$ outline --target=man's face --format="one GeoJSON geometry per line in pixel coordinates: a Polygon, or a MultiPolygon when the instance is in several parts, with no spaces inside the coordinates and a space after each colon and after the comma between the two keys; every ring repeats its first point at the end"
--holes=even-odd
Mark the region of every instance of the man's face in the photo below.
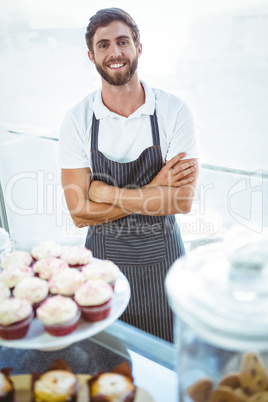
{"type": "Polygon", "coordinates": [[[89,59],[94,62],[97,70],[104,80],[111,85],[120,86],[128,83],[136,72],[138,64],[138,59],[141,54],[142,48],[140,44],[136,47],[133,40],[131,30],[126,24],[121,21],[114,21],[105,27],[100,27],[97,29],[93,39],[93,53],[89,52],[89,59]]]}

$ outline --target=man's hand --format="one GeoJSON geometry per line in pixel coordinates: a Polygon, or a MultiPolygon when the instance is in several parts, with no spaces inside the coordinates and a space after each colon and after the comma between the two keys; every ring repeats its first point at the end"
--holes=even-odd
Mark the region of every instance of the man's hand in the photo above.
{"type": "Polygon", "coordinates": [[[180,187],[190,183],[194,180],[194,176],[188,176],[192,174],[191,173],[195,172],[197,167],[195,161],[180,160],[187,154],[185,153],[180,153],[167,162],[151,182],[144,187],[155,186],[159,186],[180,187]]]}

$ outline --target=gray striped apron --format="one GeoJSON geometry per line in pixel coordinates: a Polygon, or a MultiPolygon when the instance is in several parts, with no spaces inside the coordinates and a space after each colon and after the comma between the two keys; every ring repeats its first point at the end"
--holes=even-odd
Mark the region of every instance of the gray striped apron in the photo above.
{"type": "MultiPolygon", "coordinates": [[[[115,221],[89,227],[85,246],[92,250],[94,256],[101,259],[108,259],[117,264],[130,283],[131,293],[131,298],[127,308],[120,319],[134,326],[168,341],[173,342],[173,316],[166,297],[164,284],[166,273],[174,261],[185,253],[179,229],[174,216],[147,216],[134,213],[128,216],[115,221]]],[[[150,116],[153,141],[153,146],[144,150],[136,160],[126,163],[121,163],[109,160],[98,149],[98,142],[99,122],[93,113],[91,133],[91,150],[93,178],[121,188],[139,188],[149,183],[161,169],[163,164],[156,111],[150,116]]]]}

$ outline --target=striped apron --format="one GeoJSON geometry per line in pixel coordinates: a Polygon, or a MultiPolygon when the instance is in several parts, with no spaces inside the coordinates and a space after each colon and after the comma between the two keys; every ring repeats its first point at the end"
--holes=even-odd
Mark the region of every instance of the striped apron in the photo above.
{"type": "MultiPolygon", "coordinates": [[[[94,257],[102,259],[108,259],[117,264],[130,283],[131,293],[131,298],[127,308],[120,319],[134,326],[168,341],[173,342],[173,315],[166,298],[164,282],[167,271],[175,260],[185,253],[179,229],[174,216],[148,216],[133,213],[115,221],[89,227],[85,246],[92,250],[94,257]]],[[[156,111],[150,116],[153,141],[153,146],[144,150],[136,160],[128,163],[121,163],[109,160],[98,149],[98,142],[99,122],[93,113],[91,133],[91,150],[93,179],[103,181],[107,184],[122,188],[139,188],[149,183],[161,169],[163,164],[156,111]]]]}

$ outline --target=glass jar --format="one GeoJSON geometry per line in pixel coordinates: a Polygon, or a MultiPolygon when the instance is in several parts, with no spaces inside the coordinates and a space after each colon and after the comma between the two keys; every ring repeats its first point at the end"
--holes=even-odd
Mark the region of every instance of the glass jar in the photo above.
{"type": "Polygon", "coordinates": [[[263,393],[261,401],[268,401],[268,237],[266,229],[260,234],[240,229],[232,228],[222,242],[202,246],[175,262],[169,271],[166,280],[166,288],[170,305],[175,314],[175,336],[179,352],[178,369],[179,367],[180,402],[237,401],[257,401],[260,393],[263,393]]]}

